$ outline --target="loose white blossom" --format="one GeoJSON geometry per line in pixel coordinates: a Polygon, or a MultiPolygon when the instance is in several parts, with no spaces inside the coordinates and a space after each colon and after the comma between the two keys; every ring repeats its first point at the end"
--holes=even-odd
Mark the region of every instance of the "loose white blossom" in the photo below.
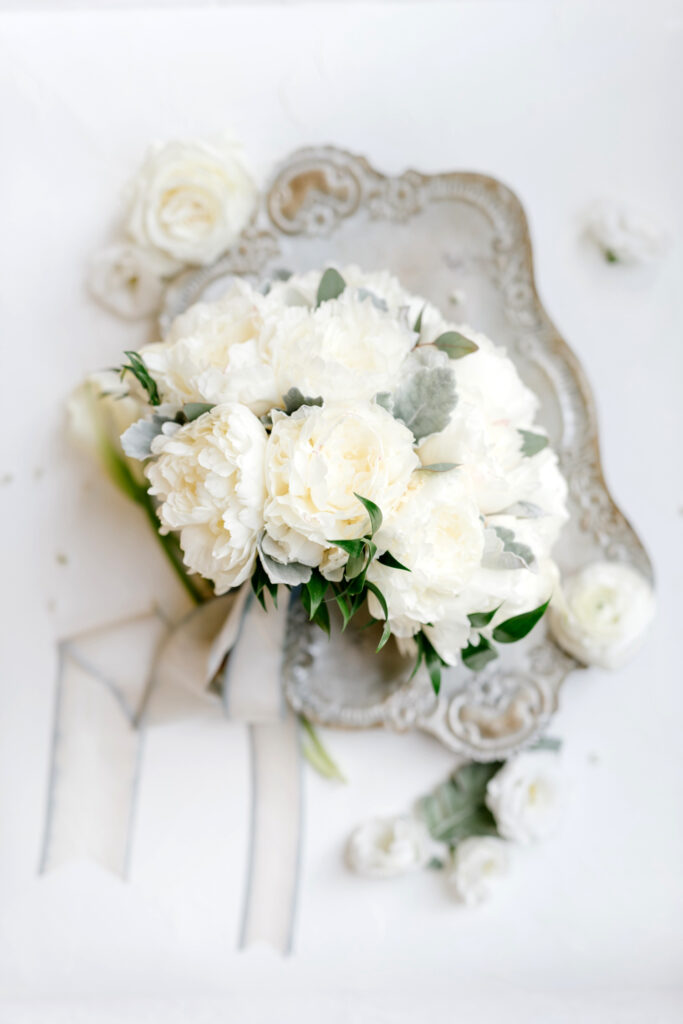
{"type": "Polygon", "coordinates": [[[562,808],[562,796],[557,769],[556,757],[550,753],[524,753],[510,759],[504,766],[489,782],[487,788],[486,803],[494,816],[499,833],[506,839],[525,844],[546,838],[554,832],[557,827],[562,808]]]}
{"type": "Polygon", "coordinates": [[[659,259],[665,250],[667,242],[666,235],[656,223],[641,212],[614,201],[604,201],[594,205],[585,218],[585,229],[588,236],[600,249],[608,262],[632,264],[649,264],[659,259]]]}
{"type": "Polygon", "coordinates": [[[142,318],[157,312],[161,304],[164,287],[164,276],[174,271],[175,264],[158,254],[134,244],[122,243],[112,245],[95,254],[90,261],[87,280],[90,293],[104,306],[121,317],[133,320],[142,318]]]}
{"type": "Polygon", "coordinates": [[[121,460],[134,480],[141,483],[143,479],[140,466],[135,460],[126,460],[120,446],[120,436],[146,413],[148,407],[142,397],[112,370],[92,374],[72,393],[67,404],[67,428],[70,436],[79,448],[99,461],[114,483],[125,491],[126,483],[117,470],[117,461],[121,460]]]}
{"type": "Polygon", "coordinates": [[[162,533],[178,529],[186,565],[191,570],[214,582],[216,594],[221,594],[247,580],[255,565],[257,538],[263,525],[265,432],[261,423],[246,407],[238,405],[221,405],[178,430],[172,436],[160,435],[152,442],[152,453],[158,457],[145,468],[151,485],[149,492],[160,500],[158,511],[162,533]]]}
{"type": "Polygon", "coordinates": [[[374,818],[360,826],[352,833],[347,846],[347,862],[355,872],[366,877],[376,879],[392,878],[415,870],[425,865],[430,856],[431,842],[426,826],[417,819],[405,816],[386,818],[374,818]]]}
{"type": "Polygon", "coordinates": [[[476,836],[463,839],[457,845],[450,864],[446,870],[446,881],[454,897],[466,905],[473,906],[482,903],[491,896],[493,888],[502,877],[507,874],[509,867],[509,857],[505,842],[494,837],[481,837],[476,836]]]}
{"type": "Polygon", "coordinates": [[[298,561],[334,573],[346,560],[346,555],[330,542],[361,537],[368,530],[368,515],[356,494],[377,503],[388,516],[402,496],[418,463],[410,431],[375,403],[346,402],[302,407],[291,416],[275,415],[266,455],[265,549],[280,561],[298,561]]]}
{"type": "Polygon", "coordinates": [[[139,246],[172,258],[178,265],[187,264],[205,265],[211,263],[234,243],[251,216],[256,202],[256,186],[246,167],[241,147],[233,141],[225,139],[214,143],[173,141],[152,147],[136,178],[129,187],[128,234],[139,246]]]}
{"type": "Polygon", "coordinates": [[[620,667],[638,650],[655,613],[655,600],[652,587],[640,573],[628,565],[614,562],[597,562],[587,566],[564,582],[562,591],[557,593],[550,608],[550,625],[555,639],[567,652],[586,664],[611,669],[620,667]]]}
{"type": "Polygon", "coordinates": [[[259,353],[259,337],[263,326],[262,311],[262,296],[245,281],[236,279],[222,298],[215,302],[196,304],[174,321],[164,341],[147,345],[139,352],[159,387],[163,400],[179,408],[187,402],[203,402],[211,404],[239,403],[247,406],[259,416],[280,402],[271,366],[262,360],[259,353]]]}

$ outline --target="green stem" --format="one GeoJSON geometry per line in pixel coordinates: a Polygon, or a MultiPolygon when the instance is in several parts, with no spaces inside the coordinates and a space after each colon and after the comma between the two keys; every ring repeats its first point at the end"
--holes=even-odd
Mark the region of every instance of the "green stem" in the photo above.
{"type": "Polygon", "coordinates": [[[162,535],[159,531],[159,522],[153,502],[145,490],[140,487],[140,495],[137,500],[144,510],[153,530],[177,577],[195,604],[203,603],[205,598],[186,571],[179,546],[175,535],[171,534],[162,535]]]}

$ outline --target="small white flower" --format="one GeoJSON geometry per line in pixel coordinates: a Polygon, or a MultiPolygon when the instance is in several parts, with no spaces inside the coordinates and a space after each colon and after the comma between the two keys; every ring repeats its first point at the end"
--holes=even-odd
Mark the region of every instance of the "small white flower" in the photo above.
{"type": "Polygon", "coordinates": [[[365,877],[377,879],[396,877],[424,866],[430,857],[431,841],[425,825],[417,819],[406,816],[387,818],[374,818],[360,826],[351,834],[346,851],[347,861],[352,870],[365,877]]]}
{"type": "Polygon", "coordinates": [[[585,228],[587,234],[599,247],[608,262],[621,262],[631,264],[647,264],[656,261],[665,251],[667,239],[663,231],[644,214],[613,201],[605,201],[594,205],[586,217],[585,228]]]}
{"type": "Polygon", "coordinates": [[[451,863],[446,870],[446,882],[455,898],[469,906],[480,904],[490,897],[493,886],[508,872],[509,858],[505,842],[494,837],[479,837],[475,836],[464,839],[457,844],[451,863]]]}
{"type": "Polygon", "coordinates": [[[143,318],[156,312],[160,306],[164,288],[163,277],[174,271],[175,266],[163,257],[130,243],[110,245],[95,255],[90,262],[87,281],[91,294],[108,309],[120,316],[131,320],[143,318]]]}
{"type": "Polygon", "coordinates": [[[117,486],[123,483],[114,468],[112,457],[125,460],[134,479],[143,480],[139,464],[134,460],[126,460],[119,443],[120,435],[147,413],[149,407],[143,397],[138,397],[116,371],[107,371],[92,374],[73,392],[67,403],[67,428],[70,437],[81,449],[98,460],[117,486]]]}
{"type": "Polygon", "coordinates": [[[641,574],[628,565],[614,562],[597,562],[587,566],[564,583],[562,592],[556,595],[550,609],[550,626],[555,639],[569,653],[586,664],[611,669],[620,667],[638,650],[655,613],[655,600],[652,588],[641,574]]]}
{"type": "Polygon", "coordinates": [[[222,299],[211,303],[198,303],[175,319],[165,340],[142,347],[140,354],[159,386],[163,400],[178,408],[189,402],[205,402],[211,404],[237,403],[245,405],[258,416],[280,403],[272,370],[259,356],[258,341],[262,327],[262,296],[245,281],[235,279],[222,299]]]}
{"type": "Polygon", "coordinates": [[[546,838],[554,832],[558,823],[562,807],[560,783],[558,777],[555,757],[551,754],[537,753],[527,753],[511,758],[499,772],[490,780],[487,787],[486,803],[494,816],[499,833],[506,839],[525,844],[546,838]]]}
{"type": "Polygon", "coordinates": [[[265,510],[266,537],[263,546],[268,553],[282,561],[296,561],[334,571],[347,560],[344,554],[329,567],[326,560],[331,553],[340,554],[330,541],[362,537],[368,527],[368,514],[355,494],[359,494],[380,506],[383,512],[389,515],[403,494],[418,463],[411,432],[382,408],[373,403],[346,402],[303,407],[290,416],[275,413],[266,454],[267,500],[265,510]]]}
{"type": "Polygon", "coordinates": [[[162,533],[180,529],[180,541],[187,568],[214,582],[216,594],[221,594],[245,581],[252,573],[256,559],[257,539],[263,524],[265,432],[261,423],[246,407],[238,405],[221,405],[182,427],[170,436],[159,434],[152,443],[152,453],[158,456],[145,470],[151,484],[148,493],[161,499],[158,511],[162,533]]]}
{"type": "Polygon", "coordinates": [[[251,216],[256,202],[256,185],[246,168],[241,147],[232,140],[224,139],[214,143],[173,141],[151,147],[136,178],[129,188],[128,235],[141,246],[163,254],[182,264],[206,265],[214,261],[233,244],[251,216]]]}

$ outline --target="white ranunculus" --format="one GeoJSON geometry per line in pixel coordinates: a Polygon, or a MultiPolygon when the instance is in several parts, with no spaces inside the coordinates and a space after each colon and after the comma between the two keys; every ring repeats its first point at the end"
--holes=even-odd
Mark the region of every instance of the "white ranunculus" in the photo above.
{"type": "Polygon", "coordinates": [[[400,366],[414,345],[415,335],[406,322],[377,307],[369,296],[361,297],[358,291],[347,289],[338,299],[324,302],[316,309],[301,306],[283,307],[269,295],[266,299],[265,325],[261,345],[263,360],[272,364],[279,393],[283,395],[293,386],[309,397],[321,396],[327,400],[369,400],[378,392],[391,390],[397,380],[400,366]]]}
{"type": "Polygon", "coordinates": [[[599,246],[607,262],[620,262],[630,264],[649,264],[660,258],[666,247],[666,236],[659,226],[642,213],[614,201],[605,201],[594,205],[585,218],[585,230],[590,239],[599,246]]]}
{"type": "Polygon", "coordinates": [[[346,851],[348,865],[358,874],[375,879],[396,877],[424,866],[430,857],[431,841],[425,825],[417,819],[406,816],[386,818],[374,818],[359,827],[351,834],[346,851]]]}
{"type": "MultiPolygon", "coordinates": [[[[355,493],[375,502],[388,516],[402,496],[418,463],[411,432],[375,403],[346,402],[303,407],[290,416],[273,414],[273,426],[266,453],[265,549],[280,561],[299,561],[328,571],[327,557],[333,540],[358,538],[368,530],[368,515],[355,493]]],[[[330,569],[338,569],[342,561],[338,559],[330,569]]]]}
{"type": "Polygon", "coordinates": [[[245,281],[236,279],[226,294],[216,302],[196,304],[174,321],[165,340],[142,347],[140,354],[159,387],[163,399],[178,408],[188,402],[205,402],[211,404],[239,403],[247,406],[257,415],[263,414],[279,401],[271,368],[260,358],[258,341],[262,325],[262,296],[245,281]]]}
{"type": "Polygon", "coordinates": [[[265,432],[261,423],[246,407],[238,405],[220,405],[179,429],[172,436],[160,435],[152,442],[152,453],[158,457],[145,469],[151,485],[149,492],[160,500],[158,511],[162,533],[178,530],[186,564],[189,569],[214,582],[216,594],[221,594],[246,580],[255,566],[257,538],[263,525],[265,432]]]}
{"type": "Polygon", "coordinates": [[[163,278],[175,270],[175,264],[162,256],[134,244],[122,243],[109,246],[97,253],[91,259],[88,271],[87,281],[90,292],[105,307],[120,316],[132,320],[139,319],[157,312],[161,304],[164,288],[163,278]]]}
{"type": "Polygon", "coordinates": [[[562,648],[584,663],[610,669],[618,668],[628,660],[639,648],[655,613],[655,600],[652,587],[640,573],[628,565],[614,562],[597,562],[587,566],[564,582],[562,591],[556,595],[550,609],[550,624],[553,635],[562,648]]]}
{"type": "MultiPolygon", "coordinates": [[[[447,660],[455,660],[460,649],[467,641],[470,629],[466,614],[455,606],[454,600],[480,566],[484,547],[484,529],[477,506],[457,469],[441,473],[422,471],[414,474],[403,498],[392,513],[388,514],[376,539],[381,549],[388,551],[411,572],[391,568],[374,561],[368,571],[368,579],[377,584],[386,599],[393,633],[402,637],[411,636],[426,623],[438,624],[446,619],[453,647],[447,660]]],[[[370,594],[370,609],[373,616],[382,617],[382,611],[375,597],[370,594]]]]}
{"type": "Polygon", "coordinates": [[[456,899],[469,906],[477,905],[488,899],[496,882],[508,872],[509,858],[505,842],[494,837],[482,836],[473,836],[461,840],[457,845],[450,864],[446,870],[447,885],[456,899]]]}
{"type": "Polygon", "coordinates": [[[136,178],[129,188],[128,235],[139,245],[170,257],[179,264],[205,265],[214,261],[234,243],[254,211],[257,192],[253,179],[246,168],[241,147],[231,140],[221,140],[215,143],[171,141],[151,148],[136,178]]]}
{"type": "Polygon", "coordinates": [[[511,758],[489,782],[487,788],[486,803],[494,816],[499,833],[506,839],[525,844],[546,838],[554,832],[557,827],[562,808],[561,790],[557,770],[556,757],[548,753],[527,753],[511,758]]]}

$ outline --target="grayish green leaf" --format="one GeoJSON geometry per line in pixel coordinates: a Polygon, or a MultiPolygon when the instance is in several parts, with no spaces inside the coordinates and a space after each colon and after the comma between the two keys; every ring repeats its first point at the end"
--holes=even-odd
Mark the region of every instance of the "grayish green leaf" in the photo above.
{"type": "Polygon", "coordinates": [[[413,372],[403,380],[393,395],[393,407],[392,414],[409,428],[417,441],[431,434],[439,432],[447,426],[457,401],[453,371],[447,366],[432,366],[418,363],[413,372]]]}
{"type": "Polygon", "coordinates": [[[323,406],[323,400],[321,396],[316,397],[304,396],[298,388],[292,386],[283,397],[283,401],[286,414],[291,415],[303,406],[323,406]]]}
{"type": "Polygon", "coordinates": [[[518,518],[538,518],[547,515],[541,507],[531,502],[525,501],[519,501],[509,506],[505,509],[495,514],[498,515],[509,515],[518,518]]]}
{"type": "Polygon", "coordinates": [[[513,531],[501,526],[485,529],[485,544],[482,564],[483,568],[499,571],[506,570],[528,569],[534,571],[536,567],[536,558],[531,548],[527,545],[517,542],[513,531]]]}
{"type": "Polygon", "coordinates": [[[419,801],[418,808],[433,839],[453,845],[470,836],[498,835],[495,820],[485,802],[487,784],[502,767],[502,762],[474,763],[465,765],[455,772],[451,778],[419,801]]]}
{"type": "Polygon", "coordinates": [[[521,451],[524,456],[532,457],[546,447],[549,443],[549,439],[544,435],[520,429],[518,432],[522,438],[521,451]]]}
{"type": "Polygon", "coordinates": [[[357,291],[358,298],[362,301],[369,298],[374,306],[384,312],[388,312],[388,306],[385,300],[366,288],[359,288],[357,291]]]}
{"type": "Polygon", "coordinates": [[[478,347],[475,343],[458,332],[452,330],[443,333],[433,342],[434,346],[441,351],[445,352],[451,359],[458,359],[477,351],[478,347]]]}
{"type": "Polygon", "coordinates": [[[479,645],[470,644],[461,651],[461,658],[466,667],[475,672],[483,670],[487,664],[496,659],[498,655],[495,649],[485,637],[479,636],[479,645]]]}
{"type": "Polygon", "coordinates": [[[142,418],[131,425],[121,436],[120,441],[122,450],[128,457],[142,461],[150,457],[152,453],[151,448],[152,441],[163,432],[163,425],[174,422],[169,418],[154,414],[149,418],[142,418]]]}
{"type": "Polygon", "coordinates": [[[447,462],[440,463],[435,463],[419,466],[417,471],[425,471],[437,473],[447,472],[456,468],[458,464],[447,462]]]}
{"type": "Polygon", "coordinates": [[[263,533],[257,543],[259,557],[262,567],[271,584],[282,584],[292,587],[306,583],[310,580],[313,569],[298,562],[283,563],[275,559],[265,552],[263,548],[263,533]]]}
{"type": "Polygon", "coordinates": [[[335,268],[327,268],[323,274],[320,281],[317,293],[316,302],[316,306],[320,306],[324,302],[338,298],[344,291],[346,287],[346,283],[341,275],[335,268]]]}
{"type": "Polygon", "coordinates": [[[208,403],[192,402],[184,405],[182,410],[185,417],[188,422],[193,421],[214,408],[214,404],[208,403]]]}

